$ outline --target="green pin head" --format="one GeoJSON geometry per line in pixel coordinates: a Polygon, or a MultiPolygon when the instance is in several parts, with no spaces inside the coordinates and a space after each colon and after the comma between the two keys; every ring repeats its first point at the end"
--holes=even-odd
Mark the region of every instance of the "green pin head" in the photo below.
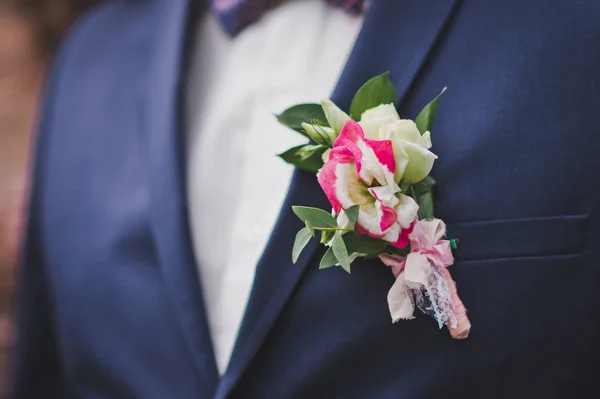
{"type": "Polygon", "coordinates": [[[458,246],[458,239],[450,239],[449,242],[450,240],[450,245],[452,250],[456,250],[458,246]]]}

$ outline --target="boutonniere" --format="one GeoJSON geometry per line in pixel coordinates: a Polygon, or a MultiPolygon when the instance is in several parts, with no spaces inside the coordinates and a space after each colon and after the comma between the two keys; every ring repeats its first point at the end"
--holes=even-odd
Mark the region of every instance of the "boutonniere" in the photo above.
{"type": "Polygon", "coordinates": [[[447,268],[453,264],[452,250],[456,248],[456,240],[445,238],[445,222],[434,217],[433,198],[434,179],[429,175],[437,157],[431,150],[431,131],[441,93],[425,106],[414,121],[400,118],[395,108],[396,92],[387,72],[369,80],[358,90],[351,104],[349,115],[329,100],[325,99],[319,104],[300,104],[290,107],[277,117],[281,123],[306,136],[311,142],[291,149],[279,155],[283,160],[301,169],[314,174],[332,206],[332,211],[293,205],[293,212],[305,223],[305,227],[298,232],[293,246],[292,257],[295,263],[306,244],[319,233],[320,243],[328,248],[320,262],[320,268],[340,267],[350,274],[352,262],[358,258],[378,258],[390,268],[396,279],[387,296],[392,321],[412,319],[415,307],[434,318],[440,327],[447,326],[453,338],[467,338],[471,327],[464,307],[457,294],[456,286],[447,268]]]}

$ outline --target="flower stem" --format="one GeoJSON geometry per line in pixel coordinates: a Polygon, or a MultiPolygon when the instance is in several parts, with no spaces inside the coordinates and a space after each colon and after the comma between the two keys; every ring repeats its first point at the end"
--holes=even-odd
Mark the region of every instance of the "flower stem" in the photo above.
{"type": "Polygon", "coordinates": [[[325,231],[341,231],[350,232],[354,231],[352,229],[344,228],[326,228],[314,227],[314,230],[325,231]]]}

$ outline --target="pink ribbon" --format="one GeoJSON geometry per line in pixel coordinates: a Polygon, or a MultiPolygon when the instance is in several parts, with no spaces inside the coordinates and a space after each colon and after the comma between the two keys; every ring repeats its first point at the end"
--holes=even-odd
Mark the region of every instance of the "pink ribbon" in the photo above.
{"type": "MultiPolygon", "coordinates": [[[[411,251],[406,258],[394,255],[384,254],[379,256],[383,263],[390,267],[397,280],[388,293],[388,303],[393,322],[403,319],[412,319],[414,310],[414,291],[419,291],[428,287],[430,276],[440,269],[443,278],[447,281],[448,292],[440,294],[437,290],[429,291],[431,295],[448,295],[451,302],[451,311],[454,317],[446,317],[444,321],[454,339],[463,339],[468,337],[471,327],[464,305],[457,294],[456,285],[449,272],[446,268],[454,263],[454,259],[451,250],[450,242],[442,239],[446,231],[444,222],[438,219],[418,221],[409,237],[411,247],[411,251]],[[434,270],[433,265],[438,266],[434,270]]],[[[444,302],[444,298],[430,298],[440,304],[444,302]]]]}

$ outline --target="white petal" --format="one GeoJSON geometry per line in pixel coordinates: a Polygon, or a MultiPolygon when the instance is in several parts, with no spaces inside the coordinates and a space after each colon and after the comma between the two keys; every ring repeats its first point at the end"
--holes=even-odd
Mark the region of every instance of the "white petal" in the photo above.
{"type": "Polygon", "coordinates": [[[382,138],[380,132],[388,126],[391,126],[396,121],[400,119],[393,104],[383,104],[363,112],[359,123],[365,132],[365,137],[372,140],[377,140],[388,139],[383,137],[382,138]]]}
{"type": "Polygon", "coordinates": [[[395,208],[398,218],[398,222],[403,228],[407,228],[414,222],[417,217],[419,207],[412,197],[403,194],[399,194],[399,203],[395,208]]]}
{"type": "Polygon", "coordinates": [[[360,121],[359,123],[363,130],[367,139],[374,140],[380,140],[380,131],[384,126],[391,125],[393,120],[386,118],[377,119],[368,121],[360,121]]]}
{"type": "Polygon", "coordinates": [[[375,199],[370,193],[367,186],[361,181],[356,173],[356,166],[352,163],[341,163],[336,166],[336,180],[335,189],[336,197],[342,207],[346,209],[354,205],[360,205],[360,210],[358,217],[358,223],[369,232],[375,235],[382,235],[378,210],[375,204],[375,199]]]}
{"type": "Polygon", "coordinates": [[[362,154],[362,158],[360,160],[361,164],[360,177],[370,185],[374,177],[380,184],[385,184],[386,179],[384,172],[384,168],[379,161],[374,151],[366,142],[361,140],[356,143],[362,154]]]}
{"type": "Polygon", "coordinates": [[[373,194],[383,205],[394,208],[398,205],[400,201],[396,195],[399,191],[388,185],[384,186],[370,187],[369,192],[373,194]]]}
{"type": "Polygon", "coordinates": [[[404,149],[409,158],[403,174],[403,181],[409,184],[413,184],[419,182],[430,173],[437,156],[427,149],[416,144],[407,141],[399,142],[399,143],[404,149]]]}
{"type": "Polygon", "coordinates": [[[382,239],[391,243],[393,243],[397,241],[401,232],[401,227],[398,223],[394,223],[386,232],[384,237],[382,237],[382,239]]]}
{"type": "Polygon", "coordinates": [[[394,120],[400,119],[395,107],[394,104],[383,104],[367,110],[362,113],[360,120],[361,122],[366,121],[364,122],[382,118],[391,118],[394,120]]]}
{"type": "Polygon", "coordinates": [[[359,178],[356,172],[356,166],[352,163],[339,163],[336,167],[336,175],[335,190],[336,196],[342,207],[346,209],[354,205],[360,205],[361,209],[369,204],[374,204],[375,200],[369,192],[367,187],[359,178]]]}
{"type": "Polygon", "coordinates": [[[414,121],[406,119],[402,119],[395,122],[392,126],[394,136],[393,140],[406,140],[410,142],[415,143],[419,142],[421,138],[421,135],[414,121]]]}
{"type": "Polygon", "coordinates": [[[396,165],[394,176],[395,181],[399,182],[403,179],[405,170],[409,162],[409,156],[401,145],[399,145],[400,143],[392,141],[394,156],[395,161],[396,165]]]}
{"type": "Polygon", "coordinates": [[[429,131],[426,131],[426,132],[422,134],[419,140],[418,144],[423,147],[427,149],[429,149],[432,147],[431,134],[429,131]]]}

